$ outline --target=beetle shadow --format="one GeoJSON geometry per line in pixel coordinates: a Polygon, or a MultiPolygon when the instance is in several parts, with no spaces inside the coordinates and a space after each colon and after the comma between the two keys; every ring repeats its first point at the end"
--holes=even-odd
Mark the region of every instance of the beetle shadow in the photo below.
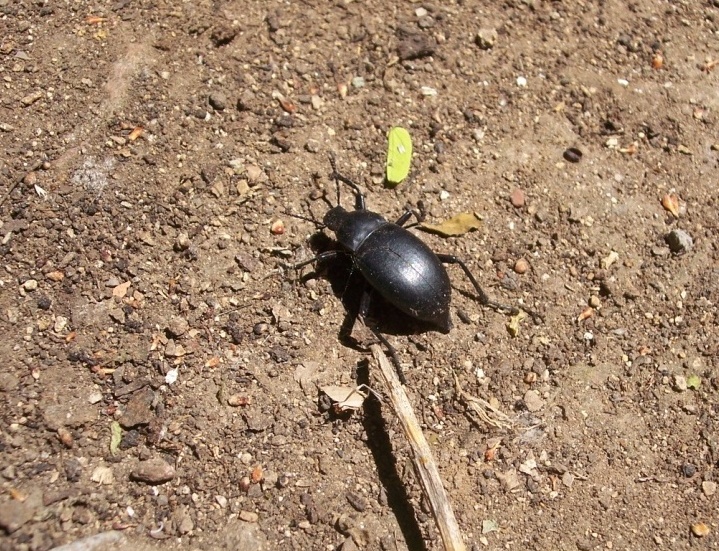
{"type": "Polygon", "coordinates": [[[338,333],[338,338],[343,345],[359,351],[367,351],[366,343],[360,342],[351,336],[354,325],[361,312],[365,292],[370,292],[369,307],[366,313],[367,322],[376,331],[384,335],[401,336],[410,336],[438,330],[436,325],[413,318],[400,310],[371,288],[362,275],[354,266],[350,255],[345,253],[335,241],[319,231],[310,238],[310,246],[315,254],[335,250],[339,253],[336,257],[318,261],[315,266],[314,270],[304,275],[302,280],[318,277],[326,279],[330,284],[333,293],[342,303],[345,310],[345,315],[338,333]]]}

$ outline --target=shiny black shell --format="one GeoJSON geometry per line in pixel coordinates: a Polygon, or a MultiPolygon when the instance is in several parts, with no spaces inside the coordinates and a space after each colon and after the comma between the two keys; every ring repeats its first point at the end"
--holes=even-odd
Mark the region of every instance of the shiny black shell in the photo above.
{"type": "Polygon", "coordinates": [[[399,309],[414,318],[432,323],[444,332],[448,332],[451,327],[450,313],[451,295],[451,285],[447,272],[438,258],[426,244],[408,230],[394,224],[388,223],[374,230],[355,252],[354,262],[370,285],[387,300],[399,309]]]}
{"type": "Polygon", "coordinates": [[[326,225],[335,232],[338,241],[352,256],[354,264],[370,285],[388,301],[400,310],[414,318],[431,323],[446,333],[451,329],[450,311],[451,297],[451,284],[447,273],[441,261],[425,243],[407,229],[388,222],[379,215],[366,210],[346,211],[341,207],[334,207],[325,218],[326,225]]]}

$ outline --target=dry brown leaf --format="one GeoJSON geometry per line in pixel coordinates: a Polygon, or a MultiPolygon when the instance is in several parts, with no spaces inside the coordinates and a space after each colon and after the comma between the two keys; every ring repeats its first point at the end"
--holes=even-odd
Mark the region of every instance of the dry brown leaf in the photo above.
{"type": "Polygon", "coordinates": [[[16,488],[10,488],[9,487],[8,492],[13,500],[19,501],[22,502],[26,500],[28,496],[21,491],[16,488]]]}
{"type": "Polygon", "coordinates": [[[718,63],[719,65],[719,60],[714,60],[708,59],[702,69],[703,72],[709,73],[715,68],[718,63]]]}
{"type": "Polygon", "coordinates": [[[125,297],[131,285],[131,281],[127,281],[121,284],[120,284],[113,288],[112,293],[113,297],[120,298],[125,297]]]}
{"type": "Polygon", "coordinates": [[[620,148],[619,150],[620,152],[625,154],[632,155],[636,154],[638,150],[638,146],[636,142],[635,142],[624,148],[620,148]]]}
{"type": "Polygon", "coordinates": [[[286,98],[280,91],[275,91],[272,93],[272,97],[277,100],[284,111],[290,114],[294,113],[297,109],[295,104],[291,101],[286,98]]]}
{"type": "Polygon", "coordinates": [[[145,129],[141,126],[135,126],[131,132],[128,136],[129,141],[134,141],[143,135],[145,129]]]}
{"type": "Polygon", "coordinates": [[[363,388],[365,385],[355,388],[331,385],[320,387],[320,390],[324,393],[334,402],[338,412],[353,411],[359,409],[368,395],[368,392],[363,388]]]}
{"type": "Polygon", "coordinates": [[[423,223],[418,226],[426,231],[440,235],[444,237],[461,236],[468,232],[479,228],[481,224],[481,219],[474,213],[461,213],[439,224],[433,224],[423,223]]]}
{"type": "Polygon", "coordinates": [[[578,322],[581,322],[593,316],[594,314],[594,309],[590,307],[586,307],[581,313],[578,317],[578,322]]]}
{"type": "Polygon", "coordinates": [[[99,24],[104,22],[107,21],[107,18],[98,16],[87,16],[85,20],[86,23],[91,25],[94,24],[99,24]]]}
{"type": "Polygon", "coordinates": [[[662,68],[663,67],[664,59],[662,53],[658,51],[654,53],[651,64],[652,68],[657,70],[662,68]]]}
{"type": "Polygon", "coordinates": [[[662,206],[676,218],[680,217],[679,216],[679,199],[677,195],[673,193],[667,193],[662,197],[661,202],[662,206]]]}

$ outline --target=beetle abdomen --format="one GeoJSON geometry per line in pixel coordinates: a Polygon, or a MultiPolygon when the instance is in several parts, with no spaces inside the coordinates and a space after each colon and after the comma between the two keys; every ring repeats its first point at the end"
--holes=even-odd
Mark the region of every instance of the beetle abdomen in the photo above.
{"type": "Polygon", "coordinates": [[[355,253],[355,263],[371,286],[398,309],[415,318],[432,323],[445,332],[450,331],[451,325],[449,312],[451,299],[451,284],[445,268],[437,257],[427,245],[411,232],[394,224],[387,224],[373,231],[355,253]]]}

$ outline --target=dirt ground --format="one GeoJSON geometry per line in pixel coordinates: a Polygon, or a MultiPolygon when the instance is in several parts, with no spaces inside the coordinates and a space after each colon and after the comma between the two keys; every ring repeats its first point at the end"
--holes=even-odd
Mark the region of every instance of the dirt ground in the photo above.
{"type": "Polygon", "coordinates": [[[366,191],[369,208],[392,219],[422,203],[431,222],[474,211],[482,217],[481,229],[452,239],[416,231],[434,250],[462,257],[492,298],[540,311],[543,323],[523,319],[515,336],[508,328],[511,316],[481,306],[458,267],[447,268],[454,285],[451,333],[428,331],[376,302],[372,314],[400,356],[408,381],[407,390],[431,445],[469,550],[716,549],[718,544],[719,386],[717,195],[719,79],[719,2],[706,0],[438,2],[306,1],[179,2],[128,0],[95,3],[0,0],[0,332],[0,549],[45,550],[100,534],[82,549],[156,549],[436,550],[443,548],[392,408],[371,396],[356,413],[336,415],[317,387],[367,383],[381,394],[384,389],[365,347],[343,334],[361,284],[345,258],[296,273],[288,267],[334,245],[311,224],[286,213],[319,219],[337,199],[327,155],[335,151],[339,168],[366,191]],[[393,190],[382,184],[387,130],[398,124],[410,130],[415,147],[411,178],[393,190]],[[467,393],[494,403],[512,425],[494,426],[476,419],[455,391],[454,375],[467,393]]]}

